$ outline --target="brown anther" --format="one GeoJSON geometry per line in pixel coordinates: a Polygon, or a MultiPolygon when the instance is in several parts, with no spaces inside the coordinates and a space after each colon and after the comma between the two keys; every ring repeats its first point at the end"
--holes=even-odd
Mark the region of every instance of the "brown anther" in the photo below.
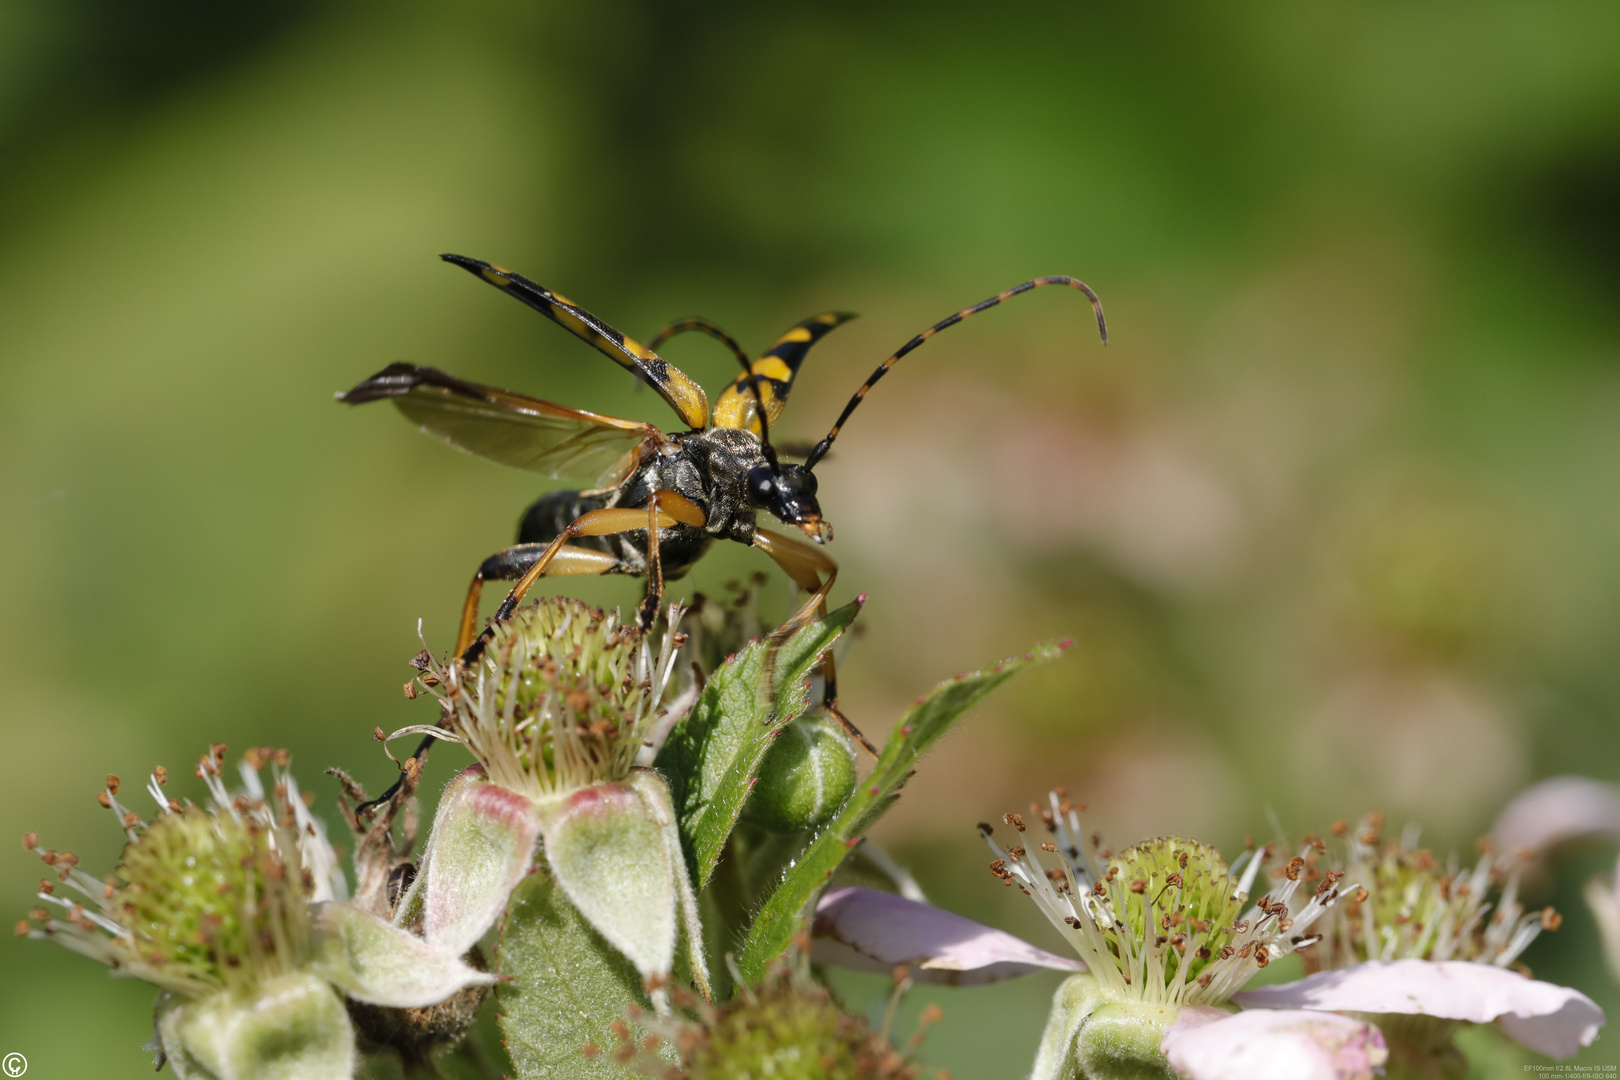
{"type": "Polygon", "coordinates": [[[1015,862],[1022,860],[1026,853],[1026,849],[1021,845],[1012,847],[1008,852],[1009,860],[1015,862]]]}
{"type": "Polygon", "coordinates": [[[42,922],[48,921],[50,917],[49,912],[45,909],[41,907],[35,907],[29,911],[29,916],[32,920],[42,922]]]}
{"type": "Polygon", "coordinates": [[[111,809],[111,800],[109,794],[105,791],[98,794],[97,799],[100,806],[105,809],[111,809]]]}
{"type": "Polygon", "coordinates": [[[378,726],[374,726],[373,735],[372,737],[375,742],[386,742],[386,733],[378,726]]]}
{"type": "Polygon", "coordinates": [[[402,691],[404,697],[409,700],[414,700],[418,695],[415,680],[408,680],[403,684],[402,691]]]}
{"type": "Polygon", "coordinates": [[[1358,887],[1357,891],[1355,895],[1355,900],[1358,904],[1366,902],[1370,895],[1368,889],[1364,887],[1358,887]]]}
{"type": "Polygon", "coordinates": [[[55,890],[55,883],[48,879],[40,879],[39,892],[47,895],[54,894],[55,890]]]}
{"type": "Polygon", "coordinates": [[[1561,926],[1562,916],[1549,906],[1541,911],[1540,922],[1543,929],[1549,931],[1556,931],[1561,926]]]}
{"type": "Polygon", "coordinates": [[[19,920],[15,925],[15,936],[20,937],[26,936],[31,932],[32,926],[29,920],[25,918],[19,920]]]}
{"type": "Polygon", "coordinates": [[[1013,827],[1020,832],[1024,832],[1026,828],[1023,818],[1018,813],[1006,813],[1003,819],[1005,823],[1013,827]]]}
{"type": "Polygon", "coordinates": [[[1284,870],[1285,876],[1291,881],[1297,881],[1304,866],[1305,862],[1303,858],[1296,856],[1289,861],[1284,870]]]}
{"type": "Polygon", "coordinates": [[[1076,916],[1066,916],[1063,921],[1072,928],[1076,929],[1080,929],[1082,925],[1081,921],[1076,916]]]}
{"type": "Polygon", "coordinates": [[[1345,820],[1341,819],[1331,825],[1331,832],[1335,837],[1342,838],[1348,833],[1348,825],[1345,820]]]}
{"type": "Polygon", "coordinates": [[[1130,892],[1138,894],[1142,894],[1146,892],[1147,882],[1145,879],[1134,879],[1129,884],[1130,892]]]}
{"type": "Polygon", "coordinates": [[[36,832],[30,831],[24,834],[22,843],[25,850],[32,851],[38,849],[38,836],[36,832]]]}
{"type": "Polygon", "coordinates": [[[291,754],[289,750],[285,748],[278,748],[272,751],[272,759],[275,765],[282,768],[285,768],[290,765],[291,754]]]}
{"type": "Polygon", "coordinates": [[[993,835],[993,827],[987,823],[981,822],[977,824],[977,828],[983,837],[988,837],[993,835]]]}
{"type": "Polygon", "coordinates": [[[1255,948],[1254,954],[1254,958],[1257,964],[1261,968],[1266,967],[1270,961],[1269,952],[1265,945],[1260,945],[1255,948]]]}
{"type": "Polygon", "coordinates": [[[132,811],[127,811],[123,816],[123,825],[127,828],[132,828],[142,823],[141,820],[137,814],[132,811]]]}
{"type": "Polygon", "coordinates": [[[1043,842],[1040,846],[1042,850],[1050,853],[1054,853],[1058,850],[1054,843],[1047,842],[1043,842]]]}
{"type": "Polygon", "coordinates": [[[167,772],[164,766],[159,765],[153,770],[153,775],[159,785],[166,785],[167,779],[167,772]]]}

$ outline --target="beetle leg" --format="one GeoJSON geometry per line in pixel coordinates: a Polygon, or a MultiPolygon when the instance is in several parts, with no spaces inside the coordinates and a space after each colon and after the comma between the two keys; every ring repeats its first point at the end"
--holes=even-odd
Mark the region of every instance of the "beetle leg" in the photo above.
{"type": "MultiPolygon", "coordinates": [[[[566,541],[578,536],[608,535],[646,528],[649,534],[649,591],[641,610],[643,630],[649,628],[662,594],[661,564],[658,560],[657,530],[681,523],[701,527],[707,518],[698,506],[674,491],[660,491],[653,494],[647,510],[614,508],[593,510],[572,521],[550,544],[520,544],[487,558],[473,578],[463,608],[455,654],[467,665],[478,659],[493,634],[493,623],[507,619],[530,587],[543,575],[607,574],[623,569],[623,561],[607,553],[568,545],[566,541]],[[519,579],[492,619],[492,626],[473,636],[484,580],[508,580],[519,579]]],[[[388,801],[399,788],[399,781],[381,796],[356,808],[356,814],[388,801]]],[[[420,763],[435,738],[427,734],[412,757],[420,763]]]]}
{"type": "MultiPolygon", "coordinates": [[[[707,517],[696,504],[673,491],[660,491],[653,494],[648,508],[606,508],[589,511],[573,521],[550,543],[522,575],[498,609],[492,621],[497,623],[509,618],[526,593],[541,576],[545,574],[563,552],[568,541],[576,537],[609,535],[644,529],[649,531],[649,566],[657,565],[657,530],[683,524],[702,527],[707,517]]],[[[477,658],[493,634],[492,628],[487,628],[460,653],[463,663],[470,663],[477,658]]],[[[661,596],[661,573],[658,573],[658,596],[661,596]]],[[[650,608],[656,610],[657,599],[653,598],[650,608]]]]}
{"type": "MultiPolygon", "coordinates": [[[[772,652],[789,636],[813,618],[827,614],[826,600],[837,577],[838,565],[818,548],[788,536],[756,528],[753,544],[768,555],[797,585],[811,593],[803,606],[771,635],[772,652]]],[[[838,708],[836,666],[830,649],[823,659],[821,667],[824,683],[822,708],[875,758],[879,756],[875,747],[864,735],[838,708]]],[[[774,665],[773,656],[767,659],[767,671],[774,665]]]]}
{"type": "MultiPolygon", "coordinates": [[[[546,544],[527,543],[514,546],[487,558],[472,578],[466,597],[459,626],[455,655],[462,655],[476,636],[476,623],[484,582],[488,580],[512,580],[521,578],[544,553],[546,544]]],[[[578,575],[582,574],[601,575],[619,572],[625,568],[621,559],[608,553],[567,545],[558,551],[546,571],[548,576],[578,575]]]]}

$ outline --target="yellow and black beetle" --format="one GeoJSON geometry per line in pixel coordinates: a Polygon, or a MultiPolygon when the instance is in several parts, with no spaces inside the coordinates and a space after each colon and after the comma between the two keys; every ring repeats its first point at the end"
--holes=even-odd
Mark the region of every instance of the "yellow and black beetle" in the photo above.
{"type": "MultiPolygon", "coordinates": [[[[1075,287],[1090,299],[1102,340],[1108,341],[1102,309],[1095,292],[1074,277],[1056,276],[1033,279],[947,317],[913,338],[876,368],[802,464],[782,461],[770,442],[770,428],[779,418],[808,349],[852,315],[828,312],[802,321],[753,362],[731,337],[704,319],[673,322],[644,347],[570,301],[506,269],[465,256],[441,256],[545,315],[632,372],[661,395],[688,429],[668,434],[651,424],[601,415],[466,381],[432,368],[397,362],[337,397],[350,405],[388,399],[424,430],[472,454],[560,479],[595,477],[593,489],[549,492],[529,507],[521,522],[517,544],[485,559],[471,582],[463,609],[455,651],[471,661],[492,631],[474,636],[484,581],[517,580],[494,619],[505,620],[539,577],[579,574],[629,574],[649,579],[639,616],[645,629],[656,616],[665,581],[683,576],[719,538],[760,548],[810,595],[777,633],[784,636],[824,611],[838,567],[819,547],[833,537],[817,503],[815,469],[867,392],[898,360],[938,332],[1021,293],[1053,283],[1075,287]],[[674,334],[694,330],[716,337],[731,349],[745,370],[724,389],[712,412],[703,388],[653,351],[674,334]],[[757,526],[760,511],[801,530],[812,543],[757,526]]],[[[870,750],[871,746],[837,710],[836,672],[829,656],[824,663],[824,707],[870,750]]]]}

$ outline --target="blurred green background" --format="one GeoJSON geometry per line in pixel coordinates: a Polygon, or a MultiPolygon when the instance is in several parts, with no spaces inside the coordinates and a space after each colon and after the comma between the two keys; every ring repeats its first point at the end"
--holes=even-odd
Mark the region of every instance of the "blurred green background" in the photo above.
{"type": "MultiPolygon", "coordinates": [[[[104,775],[186,765],[210,742],[287,745],[336,825],[329,763],[380,787],[392,770],[369,734],[431,717],[399,696],[418,638],[445,649],[468,576],[544,485],[422,438],[388,408],[340,408],[330,395],[401,359],[600,411],[671,423],[658,398],[558,329],[433,257],[450,250],[500,262],[569,294],[632,336],[703,313],[758,350],[800,317],[831,308],[864,313],[816,349],[781,432],[815,439],[869,369],[914,332],[958,308],[1036,274],[1077,274],[1103,295],[1114,344],[1101,348],[1078,296],[1045,289],[930,342],[869,397],[819,474],[842,571],[836,601],[867,591],[866,633],[844,657],[844,706],[872,734],[937,679],[1056,636],[1077,639],[1066,660],[1015,681],[937,752],[879,834],[939,902],[1057,947],[1035,916],[989,876],[973,827],[1064,782],[1116,844],[1173,830],[1229,846],[1271,834],[1268,809],[1295,835],[1378,806],[1441,850],[1466,850],[1518,787],[1559,771],[1620,779],[1620,501],[1620,9],[1611,3],[983,4],[317,3],[312,0],[0,0],[0,583],[6,836],[32,829],[104,872],[121,837],[93,800],[104,775]]],[[[39,1077],[145,1075],[151,992],[46,945],[6,938],[0,946],[0,1052],[24,1052],[39,1077]]],[[[959,1080],[1019,1075],[1029,1065],[1054,979],[912,996],[946,1008],[923,1053],[959,1080]]],[[[1617,1007],[1578,888],[1612,853],[1594,850],[1536,887],[1568,917],[1526,956],[1533,969],[1617,1007]]],[[[12,840],[0,852],[0,895],[14,918],[26,912],[39,865],[12,840]]],[[[665,353],[713,389],[733,371],[714,343],[689,336],[665,353]]],[[[732,545],[681,584],[711,591],[768,563],[732,545]]],[[[568,587],[593,602],[633,604],[638,586],[623,579],[568,587]]],[[[1578,1061],[1620,1062],[1612,1034],[1578,1061]]],[[[432,763],[441,777],[462,760],[448,747],[432,763]]]]}

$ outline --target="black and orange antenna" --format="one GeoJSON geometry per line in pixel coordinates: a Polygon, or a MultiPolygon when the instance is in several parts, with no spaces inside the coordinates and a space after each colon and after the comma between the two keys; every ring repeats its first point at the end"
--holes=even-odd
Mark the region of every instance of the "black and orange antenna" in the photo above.
{"type": "Polygon", "coordinates": [[[870,390],[900,359],[938,333],[974,315],[1000,304],[1014,296],[1047,285],[1067,285],[1083,293],[1091,303],[1102,342],[1106,345],[1108,341],[1106,323],[1100,300],[1091,288],[1081,281],[1071,277],[1059,275],[1038,278],[1023,283],[951,315],[918,334],[882,363],[855,393],[827,434],[813,449],[803,466],[811,470],[825,455],[840,432],[842,427],[870,390]]]}

